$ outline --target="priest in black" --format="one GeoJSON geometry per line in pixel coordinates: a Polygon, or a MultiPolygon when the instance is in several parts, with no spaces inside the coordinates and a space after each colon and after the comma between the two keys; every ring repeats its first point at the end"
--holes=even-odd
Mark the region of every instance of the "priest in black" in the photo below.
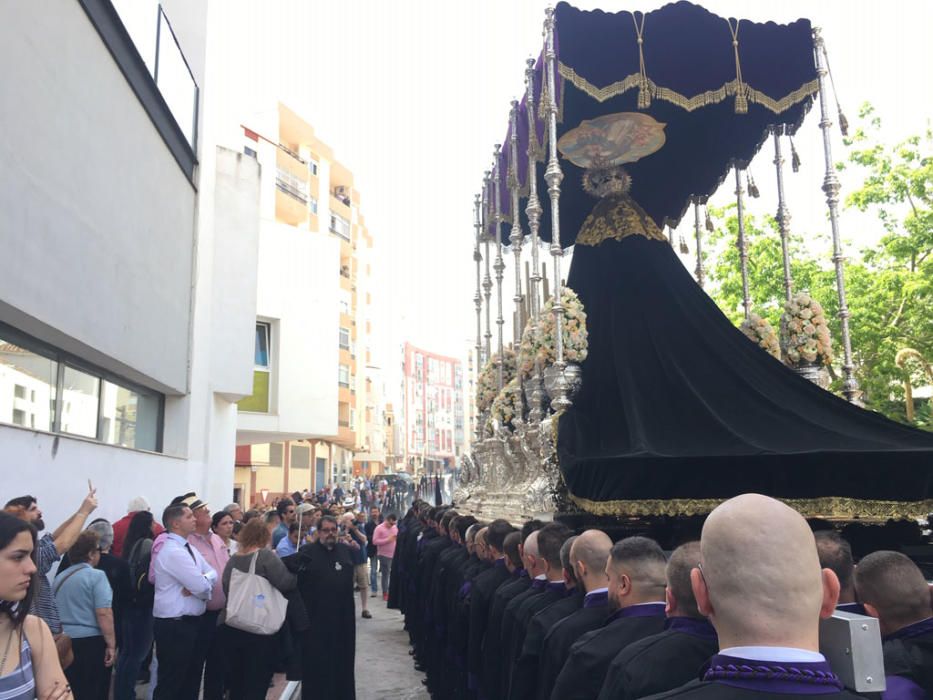
{"type": "Polygon", "coordinates": [[[883,649],[887,688],[886,697],[899,698],[933,697],[933,609],[931,605],[931,590],[918,566],[902,553],[890,551],[878,551],[864,557],[859,563],[856,574],[856,583],[859,596],[868,614],[879,619],[879,624],[883,638],[883,649]]]}
{"type": "Polygon", "coordinates": [[[319,541],[304,546],[295,554],[283,560],[290,569],[297,571],[299,591],[310,621],[310,628],[301,638],[303,670],[302,700],[314,700],[325,697],[335,700],[355,700],[354,664],[355,660],[355,640],[354,563],[349,546],[338,542],[338,522],[330,515],[321,518],[318,528],[319,541]]]}
{"type": "Polygon", "coordinates": [[[603,627],[588,633],[573,645],[551,693],[552,700],[593,700],[597,697],[611,662],[618,652],[634,642],[663,630],[665,605],[664,600],[666,583],[665,576],[666,559],[659,545],[650,538],[635,536],[621,540],[613,546],[607,566],[609,605],[612,612],[603,627]]]}
{"type": "Polygon", "coordinates": [[[471,587],[469,609],[470,607],[467,664],[468,678],[473,682],[467,685],[478,689],[482,683],[483,659],[483,644],[490,607],[494,593],[498,587],[509,579],[504,552],[504,540],[514,529],[509,522],[503,519],[496,519],[489,524],[486,535],[486,545],[489,559],[493,562],[493,566],[475,578],[471,587]]]}
{"type": "MultiPolygon", "coordinates": [[[[534,529],[543,526],[539,521],[527,521],[520,532],[511,532],[504,541],[507,567],[510,572],[510,579],[499,587],[494,595],[490,608],[483,648],[484,663],[483,668],[483,676],[487,689],[494,689],[497,693],[501,685],[502,663],[501,640],[501,621],[506,605],[515,597],[527,589],[530,584],[529,576],[522,563],[521,552],[523,540],[522,535],[526,530],[529,535],[534,529]]],[[[486,694],[490,700],[498,696],[486,694]]]]}
{"type": "Polygon", "coordinates": [[[847,691],[819,651],[819,620],[833,614],[839,593],[838,579],[830,569],[821,569],[812,532],[802,516],[782,502],[757,494],[747,494],[725,501],[709,515],[702,530],[700,564],[691,571],[691,581],[699,612],[706,615],[717,631],[720,650],[701,671],[700,679],[652,698],[739,700],[786,700],[789,695],[819,695],[828,699],[859,697],[847,691]]]}
{"type": "Polygon", "coordinates": [[[585,634],[602,626],[609,614],[608,601],[608,582],[606,567],[613,544],[607,534],[600,530],[586,530],[574,541],[570,555],[578,585],[585,591],[582,608],[555,624],[545,636],[540,654],[537,700],[548,700],[550,693],[573,644],[585,634]]]}
{"type": "Polygon", "coordinates": [[[667,566],[666,612],[667,618],[664,631],[631,644],[619,653],[611,663],[598,700],[633,700],[676,688],[698,677],[701,668],[718,651],[718,641],[715,630],[705,617],[699,613],[691,587],[690,572],[700,559],[700,542],[690,542],[677,548],[672,554],[667,566]]]}
{"type": "Polygon", "coordinates": [[[537,692],[540,655],[546,635],[554,624],[581,608],[585,593],[581,587],[577,585],[570,556],[572,544],[578,538],[572,535],[561,546],[560,555],[565,593],[563,597],[548,605],[533,615],[528,624],[522,646],[513,660],[510,690],[510,699],[536,700],[537,692]]]}

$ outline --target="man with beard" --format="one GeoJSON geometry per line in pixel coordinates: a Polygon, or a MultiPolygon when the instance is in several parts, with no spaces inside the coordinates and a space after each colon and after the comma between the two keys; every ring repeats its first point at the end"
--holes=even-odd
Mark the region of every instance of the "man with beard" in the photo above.
{"type": "Polygon", "coordinates": [[[545,637],[540,656],[538,684],[538,700],[548,700],[552,688],[572,645],[584,634],[602,626],[609,614],[606,566],[613,543],[606,533],[596,529],[584,531],[571,546],[570,558],[578,584],[585,592],[582,608],[555,624],[545,637]]]}
{"type": "Polygon", "coordinates": [[[666,558],[658,543],[648,537],[634,536],[622,540],[613,546],[607,566],[609,605],[611,613],[604,626],[585,635],[571,647],[570,654],[559,675],[551,694],[552,700],[591,700],[597,697],[610,664],[619,651],[634,642],[662,631],[664,627],[666,558]]]}
{"type": "Polygon", "coordinates": [[[666,612],[667,618],[664,631],[631,644],[619,653],[612,662],[599,695],[599,700],[633,700],[676,688],[698,677],[700,669],[719,648],[715,629],[699,612],[691,587],[690,572],[700,559],[700,542],[689,542],[677,548],[672,554],[667,566],[666,612]]]}
{"type": "Polygon", "coordinates": [[[318,525],[318,541],[301,547],[297,553],[282,560],[288,568],[298,574],[298,588],[310,622],[310,629],[305,632],[301,641],[303,666],[302,700],[316,700],[323,697],[333,700],[355,700],[354,664],[355,651],[354,565],[350,547],[338,541],[338,521],[333,516],[324,515],[318,525]]]}

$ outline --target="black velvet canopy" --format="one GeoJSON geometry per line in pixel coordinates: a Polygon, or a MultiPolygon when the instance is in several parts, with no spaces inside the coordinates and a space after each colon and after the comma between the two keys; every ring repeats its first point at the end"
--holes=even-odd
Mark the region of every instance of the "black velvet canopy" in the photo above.
{"type": "MultiPolygon", "coordinates": [[[[933,509],[933,435],[903,426],[850,404],[804,380],[744,337],[700,288],[665,242],[620,231],[597,245],[576,245],[568,282],[585,305],[590,354],[582,365],[583,386],[571,409],[559,417],[557,445],[561,471],[573,500],[592,513],[618,515],[677,515],[707,512],[718,500],[751,490],[786,499],[813,515],[886,518],[919,515],[933,509]]],[[[584,121],[612,113],[641,111],[666,124],[666,144],[658,151],[624,167],[632,177],[631,198],[660,226],[678,221],[692,200],[705,201],[734,166],[749,162],[775,125],[792,134],[803,120],[818,90],[809,20],[802,19],[787,25],[728,20],[683,0],[649,13],[582,11],[562,2],[556,7],[558,138],[584,121]]],[[[550,211],[541,163],[546,160],[544,111],[540,106],[544,81],[543,57],[535,67],[535,129],[528,128],[525,100],[518,121],[518,179],[526,192],[528,141],[538,150],[537,184],[544,211],[541,238],[550,240],[550,211]]],[[[571,246],[597,202],[581,187],[583,171],[561,157],[564,178],[560,203],[561,244],[571,246]]],[[[507,182],[510,154],[506,145],[500,159],[500,200],[507,222],[511,220],[507,182]]],[[[506,222],[499,233],[507,244],[510,225],[506,222]]]]}
{"type": "Polygon", "coordinates": [[[907,427],[853,405],[801,378],[746,338],[697,285],[667,243],[636,236],[576,248],[568,282],[581,298],[587,313],[590,352],[583,364],[583,388],[559,423],[558,449],[563,477],[573,497],[588,510],[607,513],[645,514],[703,512],[712,501],[751,491],[797,501],[800,509],[811,514],[884,517],[923,514],[933,507],[933,435],[907,427]]]}

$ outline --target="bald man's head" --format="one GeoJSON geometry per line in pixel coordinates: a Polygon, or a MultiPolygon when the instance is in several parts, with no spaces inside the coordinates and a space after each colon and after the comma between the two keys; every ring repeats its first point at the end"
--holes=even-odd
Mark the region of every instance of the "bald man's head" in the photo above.
{"type": "Polygon", "coordinates": [[[522,555],[524,566],[531,578],[534,578],[544,572],[544,563],[539,553],[538,542],[538,531],[533,531],[527,537],[524,542],[522,555]]]}
{"type": "Polygon", "coordinates": [[[917,565],[902,553],[891,551],[877,551],[863,558],[856,569],[855,578],[858,596],[869,614],[878,618],[882,634],[891,634],[904,627],[932,616],[929,586],[917,565]]]}
{"type": "Polygon", "coordinates": [[[578,580],[587,592],[606,587],[607,581],[605,570],[612,546],[612,541],[604,531],[594,529],[585,531],[573,542],[570,554],[571,560],[578,580]]]}
{"type": "Polygon", "coordinates": [[[824,573],[821,569],[812,532],[802,516],[780,501],[758,494],[745,494],[724,502],[711,513],[704,524],[701,540],[702,571],[692,571],[692,582],[700,612],[706,614],[717,629],[721,646],[786,646],[818,651],[818,625],[820,617],[831,615],[838,598],[838,579],[828,570],[824,573]]]}
{"type": "Polygon", "coordinates": [[[673,551],[666,568],[667,592],[667,611],[668,617],[684,617],[701,618],[691,586],[691,572],[700,559],[700,544],[697,540],[682,545],[673,551]]]}

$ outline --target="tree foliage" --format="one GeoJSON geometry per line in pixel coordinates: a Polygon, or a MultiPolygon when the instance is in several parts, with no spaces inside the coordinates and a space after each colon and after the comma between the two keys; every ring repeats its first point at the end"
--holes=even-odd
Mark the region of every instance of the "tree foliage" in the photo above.
{"type": "MultiPolygon", "coordinates": [[[[851,256],[844,268],[854,364],[866,406],[899,421],[906,421],[903,382],[908,371],[915,387],[930,384],[917,362],[909,362],[904,370],[895,365],[896,352],[910,346],[933,364],[933,132],[929,129],[892,146],[880,142],[881,122],[870,105],[861,109],[859,126],[845,144],[848,150],[846,162],[836,165],[839,170],[853,170],[862,180],[861,186],[847,195],[845,205],[869,214],[878,221],[877,242],[851,256]]],[[[749,285],[754,310],[777,328],[785,299],[780,235],[773,217],[748,217],[745,223],[748,252],[749,285]]],[[[790,244],[793,291],[807,290],[824,305],[834,337],[836,388],[841,382],[842,350],[835,275],[832,260],[814,256],[812,242],[827,239],[829,234],[804,233],[794,227],[790,244]]],[[[709,238],[707,267],[710,293],[733,322],[742,321],[742,289],[737,246],[738,219],[734,205],[710,212],[720,224],[709,238]]],[[[915,424],[933,430],[933,411],[928,400],[918,406],[915,424]]]]}

